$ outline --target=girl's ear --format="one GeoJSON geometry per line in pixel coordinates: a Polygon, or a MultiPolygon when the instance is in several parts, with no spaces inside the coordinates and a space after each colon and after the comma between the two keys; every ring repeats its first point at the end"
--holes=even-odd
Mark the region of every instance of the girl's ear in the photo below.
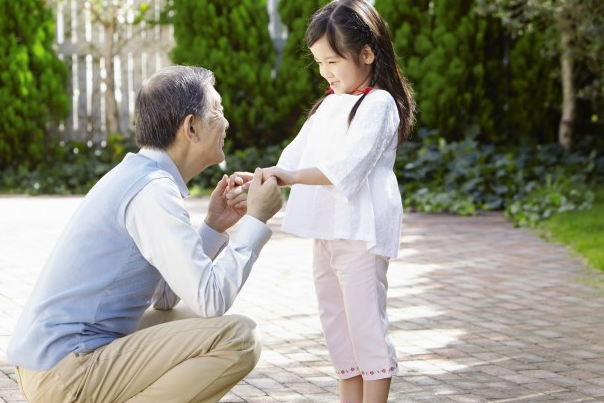
{"type": "Polygon", "coordinates": [[[361,51],[361,60],[362,60],[364,64],[368,64],[368,65],[373,63],[375,59],[375,56],[370,46],[369,45],[365,45],[361,51]]]}

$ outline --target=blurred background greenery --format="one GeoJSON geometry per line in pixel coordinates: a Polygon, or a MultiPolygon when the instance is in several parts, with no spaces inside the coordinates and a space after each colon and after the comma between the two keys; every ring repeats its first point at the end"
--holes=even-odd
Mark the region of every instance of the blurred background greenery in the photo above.
{"type": "MultiPolygon", "coordinates": [[[[577,210],[591,211],[598,226],[588,232],[604,232],[601,209],[604,170],[604,2],[596,0],[374,0],[375,7],[388,22],[401,67],[414,89],[418,103],[418,117],[411,137],[399,151],[395,168],[406,210],[470,215],[502,210],[516,226],[535,226],[545,219],[577,210]]],[[[151,13],[149,4],[143,2],[128,10],[132,18],[121,18],[130,2],[78,0],[110,33],[122,26],[173,26],[174,46],[168,53],[173,64],[203,65],[214,72],[230,126],[225,147],[227,173],[275,164],[284,146],[296,135],[312,102],[322,95],[325,86],[304,44],[304,31],[309,18],[326,0],[279,0],[274,11],[287,34],[279,47],[269,31],[270,17],[266,0],[167,0],[160,12],[151,13]]],[[[135,151],[131,130],[124,130],[109,118],[106,136],[100,141],[63,138],[52,129],[70,113],[69,67],[57,54],[54,44],[55,18],[53,11],[63,0],[0,0],[0,161],[2,193],[50,194],[83,194],[129,151],[135,151]]],[[[213,187],[223,172],[220,167],[211,167],[190,183],[197,193],[213,187]]],[[[113,89],[113,74],[105,74],[103,86],[113,89]]],[[[116,35],[110,45],[118,47],[122,39],[116,35]]],[[[117,108],[110,99],[105,104],[109,111],[117,108]]]]}

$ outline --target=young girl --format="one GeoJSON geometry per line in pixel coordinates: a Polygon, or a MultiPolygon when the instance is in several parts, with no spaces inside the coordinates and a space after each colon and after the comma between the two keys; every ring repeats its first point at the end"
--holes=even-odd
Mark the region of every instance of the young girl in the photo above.
{"type": "Polygon", "coordinates": [[[275,176],[281,186],[292,186],[283,226],[284,231],[314,239],[313,269],[321,322],[330,356],[339,378],[339,394],[342,402],[377,403],[388,401],[391,377],[398,372],[396,351],[387,334],[389,323],[386,311],[387,271],[390,258],[397,256],[402,218],[402,201],[393,169],[397,147],[403,144],[413,122],[414,103],[411,89],[401,74],[385,22],[369,2],[361,0],[341,0],[332,2],[316,12],[306,32],[307,44],[319,67],[320,73],[329,83],[327,94],[312,107],[308,119],[298,135],[284,150],[276,167],[264,168],[265,177],[275,176]]]}

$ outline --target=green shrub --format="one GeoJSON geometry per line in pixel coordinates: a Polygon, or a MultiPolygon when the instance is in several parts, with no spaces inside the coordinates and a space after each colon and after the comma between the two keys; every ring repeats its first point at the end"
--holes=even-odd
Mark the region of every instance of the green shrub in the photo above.
{"type": "Polygon", "coordinates": [[[553,205],[557,206],[555,211],[584,208],[590,204],[591,194],[583,189],[590,184],[604,181],[604,158],[593,151],[588,154],[568,151],[556,144],[531,148],[525,147],[498,147],[480,144],[470,137],[458,142],[447,142],[434,131],[419,130],[418,135],[399,150],[396,170],[405,206],[418,211],[433,212],[448,212],[465,215],[492,210],[507,210],[509,217],[519,225],[530,225],[552,213],[553,205]]]}
{"type": "Polygon", "coordinates": [[[439,191],[434,191],[427,188],[421,188],[409,196],[406,200],[409,204],[413,205],[417,211],[429,213],[435,213],[452,212],[459,215],[468,216],[476,215],[476,206],[473,199],[470,195],[464,194],[460,191],[447,192],[439,191]]]}
{"type": "Polygon", "coordinates": [[[439,130],[442,136],[448,139],[462,139],[467,132],[478,128],[481,133],[488,134],[494,131],[492,115],[494,101],[488,97],[490,89],[486,81],[487,73],[497,76],[497,72],[486,71],[494,60],[501,64],[499,55],[489,55],[487,51],[491,45],[487,46],[489,24],[494,22],[475,14],[474,9],[474,1],[440,0],[433,1],[415,0],[375,0],[375,6],[388,22],[391,28],[394,46],[399,57],[402,70],[409,79],[417,95],[418,109],[418,125],[439,130]]]}
{"type": "MultiPolygon", "coordinates": [[[[62,195],[77,194],[85,194],[100,178],[121,161],[128,152],[138,152],[137,147],[120,135],[114,135],[106,142],[95,144],[91,142],[86,144],[74,141],[62,141],[52,144],[41,162],[33,169],[26,165],[22,165],[6,169],[0,178],[0,193],[16,194],[18,193],[35,195],[42,194],[58,194],[62,195]]],[[[231,151],[228,145],[225,149],[226,159],[225,164],[210,167],[192,179],[189,185],[193,193],[204,193],[214,188],[224,173],[232,173],[238,171],[245,171],[252,172],[257,167],[268,167],[276,164],[282,150],[284,146],[270,146],[264,149],[256,148],[231,151]]]]}
{"type": "Polygon", "coordinates": [[[255,1],[249,0],[174,0],[174,33],[176,44],[171,53],[171,57],[174,63],[201,66],[213,71],[216,79],[216,88],[221,95],[226,116],[230,123],[229,136],[226,141],[238,149],[253,146],[263,146],[272,142],[276,124],[274,100],[276,95],[273,90],[273,73],[276,58],[268,28],[269,22],[266,0],[255,1]]]}
{"type": "Polygon", "coordinates": [[[0,182],[0,191],[4,193],[45,194],[85,194],[103,175],[120,162],[128,151],[134,150],[134,145],[128,144],[121,135],[110,136],[109,141],[98,144],[90,142],[86,144],[74,141],[63,141],[50,145],[42,160],[32,169],[26,164],[8,168],[4,171],[0,182]]]}
{"type": "Polygon", "coordinates": [[[548,174],[544,183],[531,182],[527,187],[531,188],[525,194],[516,198],[506,205],[505,214],[516,226],[527,226],[534,227],[539,221],[549,218],[555,214],[560,213],[591,208],[594,198],[594,194],[587,187],[584,183],[578,182],[572,177],[558,177],[548,174]]]}
{"type": "Polygon", "coordinates": [[[0,9],[2,13],[0,20],[0,169],[4,170],[10,167],[14,171],[19,165],[28,166],[36,164],[46,153],[46,130],[49,122],[60,120],[69,110],[67,90],[68,69],[58,58],[53,48],[54,26],[54,17],[44,1],[34,0],[0,0],[0,9]]]}
{"type": "MultiPolygon", "coordinates": [[[[532,226],[543,219],[563,212],[588,208],[594,200],[590,185],[604,182],[604,157],[593,151],[588,154],[567,151],[557,144],[533,148],[498,148],[491,145],[481,145],[471,138],[456,142],[447,142],[434,132],[420,130],[417,137],[409,141],[400,149],[395,169],[399,182],[405,208],[428,213],[452,213],[462,215],[472,215],[491,210],[505,211],[506,216],[517,225],[532,226]]],[[[0,180],[0,191],[6,193],[51,194],[82,194],[87,192],[105,173],[122,160],[124,155],[136,148],[119,136],[114,136],[105,144],[83,144],[75,142],[61,142],[51,147],[41,163],[31,170],[26,164],[5,170],[0,180]]],[[[244,171],[252,172],[255,168],[275,165],[286,142],[280,145],[261,148],[252,147],[242,150],[232,149],[231,144],[225,147],[226,163],[208,168],[189,183],[192,194],[208,193],[225,173],[244,171]]]]}
{"type": "Polygon", "coordinates": [[[306,45],[305,32],[309,21],[314,12],[329,2],[329,0],[278,0],[278,10],[281,21],[288,31],[286,42],[283,50],[281,62],[277,70],[275,81],[278,95],[274,100],[279,116],[281,135],[280,140],[292,138],[297,134],[305,120],[307,112],[315,101],[322,96],[328,83],[320,75],[316,63],[306,45]]]}

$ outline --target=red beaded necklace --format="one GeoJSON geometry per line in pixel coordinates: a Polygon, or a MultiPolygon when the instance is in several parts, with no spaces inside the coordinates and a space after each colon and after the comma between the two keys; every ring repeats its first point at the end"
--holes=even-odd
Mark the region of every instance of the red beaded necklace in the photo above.
{"type": "MultiPolygon", "coordinates": [[[[358,89],[358,88],[354,90],[355,93],[362,94],[368,94],[372,89],[373,91],[374,87],[368,86],[363,89],[364,90],[358,89]]],[[[326,95],[333,94],[334,94],[334,92],[330,85],[325,92],[326,95]]]]}

